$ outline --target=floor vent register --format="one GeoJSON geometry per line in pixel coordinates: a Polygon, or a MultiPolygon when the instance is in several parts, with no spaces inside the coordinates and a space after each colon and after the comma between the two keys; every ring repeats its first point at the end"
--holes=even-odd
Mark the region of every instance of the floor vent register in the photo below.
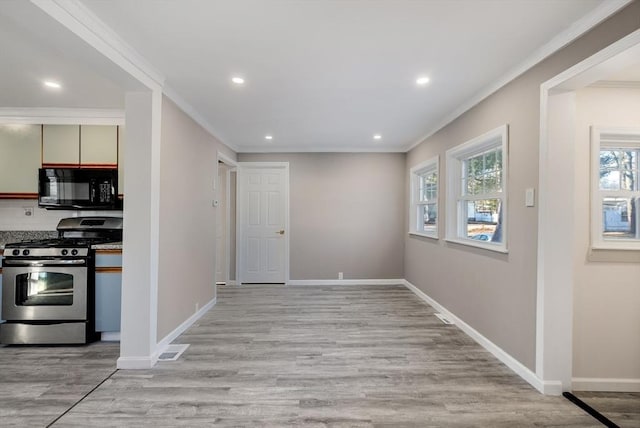
{"type": "Polygon", "coordinates": [[[188,344],[170,344],[164,352],[158,357],[158,361],[177,361],[182,354],[190,345],[188,344]]]}

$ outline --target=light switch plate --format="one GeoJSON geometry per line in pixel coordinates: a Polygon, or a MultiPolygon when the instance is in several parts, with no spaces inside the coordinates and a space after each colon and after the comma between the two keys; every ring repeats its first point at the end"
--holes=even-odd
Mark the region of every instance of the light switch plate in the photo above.
{"type": "Polygon", "coordinates": [[[535,189],[533,188],[527,188],[525,192],[525,206],[528,207],[534,207],[535,205],[535,189]]]}

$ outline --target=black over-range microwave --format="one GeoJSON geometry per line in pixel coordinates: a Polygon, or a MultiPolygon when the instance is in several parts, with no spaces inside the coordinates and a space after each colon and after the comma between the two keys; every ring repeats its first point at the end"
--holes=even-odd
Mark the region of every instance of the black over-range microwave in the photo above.
{"type": "Polygon", "coordinates": [[[48,209],[89,209],[104,210],[121,209],[121,204],[118,198],[118,169],[76,168],[40,168],[39,173],[39,206],[48,209]]]}

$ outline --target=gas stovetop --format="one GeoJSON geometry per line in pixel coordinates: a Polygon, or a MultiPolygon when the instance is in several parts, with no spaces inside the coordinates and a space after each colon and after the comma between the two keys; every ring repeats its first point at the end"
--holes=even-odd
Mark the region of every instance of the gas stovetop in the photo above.
{"type": "Polygon", "coordinates": [[[26,248],[30,249],[41,248],[78,248],[89,247],[93,245],[110,242],[116,242],[112,240],[101,238],[50,238],[52,239],[33,240],[23,241],[5,244],[5,248],[19,248],[23,249],[26,248]]]}
{"type": "Polygon", "coordinates": [[[112,217],[77,217],[62,219],[59,223],[57,228],[60,238],[16,242],[5,244],[4,257],[86,257],[90,254],[91,246],[103,243],[122,241],[122,218],[112,217]]]}
{"type": "Polygon", "coordinates": [[[38,240],[9,243],[5,245],[4,257],[86,257],[89,253],[92,245],[111,242],[116,242],[112,239],[102,238],[54,238],[52,239],[38,240]]]}

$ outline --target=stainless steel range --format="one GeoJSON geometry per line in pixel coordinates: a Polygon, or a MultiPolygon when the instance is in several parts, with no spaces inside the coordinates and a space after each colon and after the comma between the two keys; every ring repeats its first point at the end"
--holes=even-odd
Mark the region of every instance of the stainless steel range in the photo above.
{"type": "Polygon", "coordinates": [[[2,317],[7,321],[0,325],[0,344],[78,344],[87,343],[96,339],[94,314],[95,302],[95,252],[91,248],[93,244],[122,241],[122,217],[75,217],[61,220],[57,227],[59,238],[35,241],[28,241],[6,244],[3,255],[2,298],[2,317]]]}

